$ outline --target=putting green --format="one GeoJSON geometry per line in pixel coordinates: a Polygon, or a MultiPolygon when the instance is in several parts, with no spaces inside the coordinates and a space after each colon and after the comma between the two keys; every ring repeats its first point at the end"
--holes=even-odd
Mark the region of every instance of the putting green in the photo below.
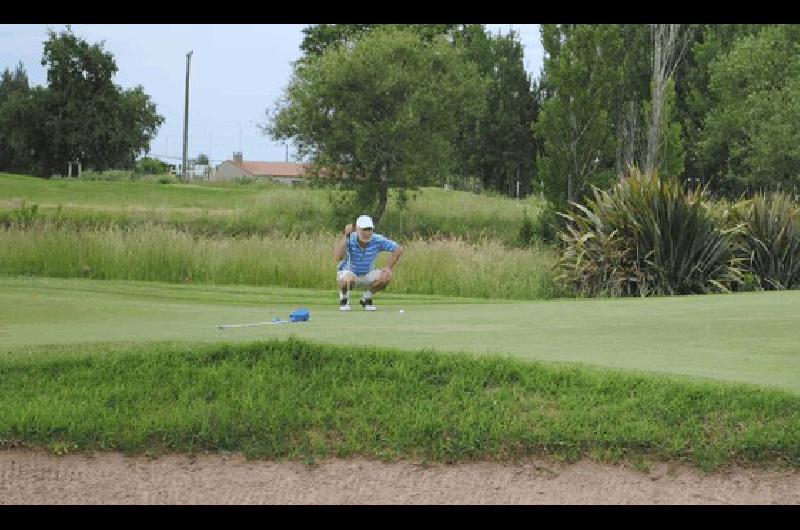
{"type": "Polygon", "coordinates": [[[635,299],[554,300],[526,302],[383,294],[376,297],[379,311],[366,313],[354,302],[350,314],[338,311],[336,291],[229,286],[189,285],[72,279],[0,277],[0,349],[10,352],[29,345],[92,342],[196,341],[248,341],[293,335],[315,341],[344,344],[374,344],[406,350],[428,349],[482,353],[501,353],[535,360],[582,363],[599,366],[677,374],[765,385],[800,392],[800,291],[635,299]],[[219,330],[218,325],[268,321],[302,307],[311,309],[310,322],[219,330]]]}

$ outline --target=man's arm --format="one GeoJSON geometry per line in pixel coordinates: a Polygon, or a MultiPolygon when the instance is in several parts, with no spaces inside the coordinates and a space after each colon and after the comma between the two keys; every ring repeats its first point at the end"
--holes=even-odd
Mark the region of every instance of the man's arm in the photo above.
{"type": "Polygon", "coordinates": [[[335,247],[334,254],[336,262],[341,261],[345,256],[345,249],[350,235],[352,231],[352,224],[347,224],[344,230],[344,235],[337,242],[335,247]]]}
{"type": "Polygon", "coordinates": [[[381,281],[386,283],[390,282],[393,278],[393,268],[398,260],[402,255],[404,251],[403,247],[398,245],[395,250],[391,252],[387,265],[382,269],[381,277],[381,281]]]}
{"type": "Polygon", "coordinates": [[[399,258],[403,255],[404,251],[403,247],[398,245],[396,249],[390,254],[388,262],[385,268],[386,268],[392,271],[399,258]]]}

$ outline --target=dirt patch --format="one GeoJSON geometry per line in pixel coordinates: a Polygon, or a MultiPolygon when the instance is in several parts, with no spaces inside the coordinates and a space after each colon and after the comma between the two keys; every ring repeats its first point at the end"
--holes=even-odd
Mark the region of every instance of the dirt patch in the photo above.
{"type": "Polygon", "coordinates": [[[298,462],[259,461],[247,460],[241,455],[170,455],[153,458],[107,453],[58,456],[46,452],[25,450],[0,450],[0,504],[800,504],[800,471],[733,469],[706,475],[691,467],[656,464],[647,473],[622,465],[603,465],[588,461],[569,464],[532,460],[516,464],[480,463],[425,466],[410,462],[382,463],[358,458],[326,460],[311,466],[298,462]]]}

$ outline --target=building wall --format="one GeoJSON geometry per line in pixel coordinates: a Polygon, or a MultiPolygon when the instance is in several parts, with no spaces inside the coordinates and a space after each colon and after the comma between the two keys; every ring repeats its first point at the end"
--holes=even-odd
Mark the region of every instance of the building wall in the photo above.
{"type": "Polygon", "coordinates": [[[246,176],[250,176],[246,172],[232,162],[230,161],[225,161],[217,167],[217,170],[211,178],[211,180],[230,180],[246,176]]]}
{"type": "Polygon", "coordinates": [[[270,180],[283,184],[287,184],[291,186],[297,184],[304,183],[305,179],[301,177],[293,177],[273,176],[270,180]]]}

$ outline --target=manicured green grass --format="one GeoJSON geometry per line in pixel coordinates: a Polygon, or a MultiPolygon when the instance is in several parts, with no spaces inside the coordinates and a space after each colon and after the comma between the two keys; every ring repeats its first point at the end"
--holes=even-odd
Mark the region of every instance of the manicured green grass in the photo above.
{"type": "Polygon", "coordinates": [[[22,444],[62,452],[77,450],[120,450],[132,453],[211,451],[242,451],[250,457],[304,459],[359,456],[385,459],[408,458],[449,462],[480,459],[503,460],[546,454],[571,460],[583,456],[609,461],[686,460],[708,470],[730,463],[800,465],[800,397],[783,392],[739,386],[680,381],[655,377],[526,362],[506,358],[404,351],[372,347],[333,347],[294,340],[231,345],[157,344],[130,346],[58,347],[4,356],[0,361],[0,445],[22,444]]]}
{"type": "Polygon", "coordinates": [[[394,294],[392,289],[375,297],[379,310],[368,314],[356,306],[351,313],[340,313],[335,289],[321,290],[30,278],[0,278],[0,352],[36,345],[123,341],[128,342],[167,341],[233,342],[295,337],[317,342],[342,345],[392,347],[410,351],[430,350],[510,355],[521,359],[570,363],[759,385],[800,393],[800,291],[637,299],[594,299],[527,302],[394,294]],[[311,321],[302,323],[219,330],[218,325],[268,321],[302,307],[311,309],[311,321]]]}
{"type": "MultiPolygon", "coordinates": [[[[0,274],[111,279],[319,288],[335,286],[337,262],[333,258],[333,249],[339,237],[331,232],[300,236],[281,235],[226,238],[195,237],[182,232],[157,226],[128,229],[109,228],[72,230],[52,225],[40,225],[30,228],[0,228],[0,274]]],[[[407,250],[397,267],[393,292],[492,298],[541,299],[557,296],[560,292],[554,282],[556,251],[545,247],[507,248],[493,239],[471,244],[462,240],[429,241],[416,238],[402,243],[407,250]]],[[[389,255],[384,252],[375,264],[381,268],[389,255]]]]}
{"type": "MultiPolygon", "coordinates": [[[[0,174],[0,224],[9,224],[13,218],[13,210],[20,201],[38,205],[37,219],[57,223],[70,229],[85,227],[129,227],[153,222],[194,235],[228,236],[262,234],[313,234],[321,232],[339,232],[343,227],[334,222],[332,203],[329,198],[333,190],[303,187],[293,188],[273,183],[208,183],[164,184],[140,181],[104,181],[48,180],[18,175],[0,174]]],[[[544,204],[538,197],[530,197],[521,201],[491,194],[478,194],[424,187],[402,212],[397,205],[395,191],[391,190],[386,212],[379,224],[379,232],[395,239],[439,235],[477,240],[488,237],[498,239],[508,244],[517,244],[524,217],[535,218],[544,204]]]]}

